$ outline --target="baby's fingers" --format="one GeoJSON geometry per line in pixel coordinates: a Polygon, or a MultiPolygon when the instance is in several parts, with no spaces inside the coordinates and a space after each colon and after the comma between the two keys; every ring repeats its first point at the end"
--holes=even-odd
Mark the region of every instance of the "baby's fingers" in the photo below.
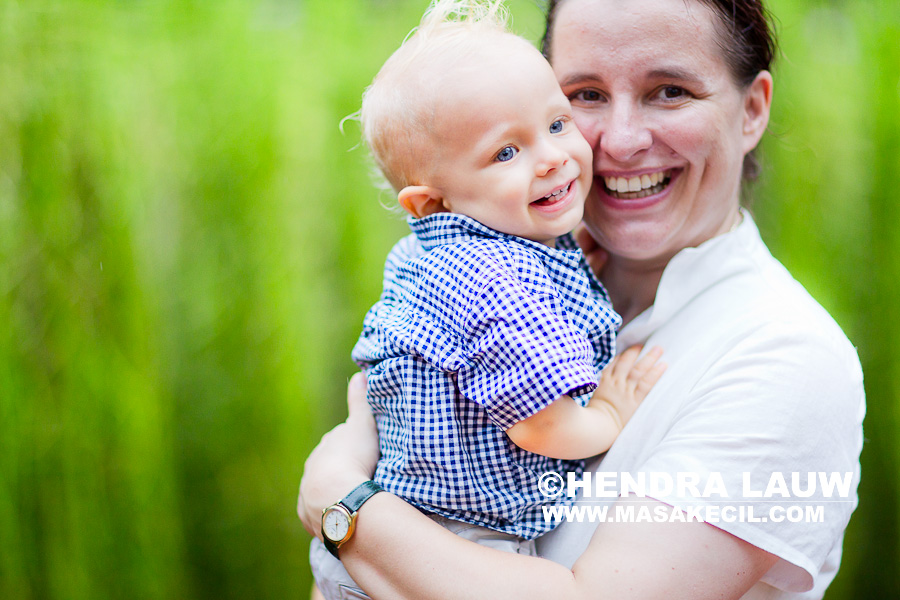
{"type": "Polygon", "coordinates": [[[641,399],[645,398],[649,393],[652,388],[659,380],[667,368],[667,364],[659,362],[661,363],[657,363],[638,380],[635,387],[635,396],[641,399]]]}
{"type": "MultiPolygon", "coordinates": [[[[628,373],[628,379],[631,381],[636,381],[642,377],[659,361],[663,353],[661,347],[655,346],[646,353],[640,359],[633,363],[628,373]]],[[[640,349],[636,345],[634,348],[640,349]]]]}
{"type": "Polygon", "coordinates": [[[658,347],[654,347],[636,362],[628,374],[628,383],[633,386],[639,396],[644,397],[657,382],[664,372],[666,368],[665,364],[658,361],[663,353],[662,349],[658,347]]]}
{"type": "Polygon", "coordinates": [[[624,379],[629,376],[642,349],[641,345],[634,345],[615,356],[606,369],[612,377],[624,379]]]}

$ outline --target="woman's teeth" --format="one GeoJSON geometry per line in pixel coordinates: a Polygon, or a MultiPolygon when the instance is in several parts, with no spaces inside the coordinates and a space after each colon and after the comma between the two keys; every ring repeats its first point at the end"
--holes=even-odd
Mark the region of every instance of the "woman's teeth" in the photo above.
{"type": "Polygon", "coordinates": [[[662,191],[670,179],[671,171],[668,170],[664,171],[629,178],[619,177],[604,177],[604,181],[608,192],[614,197],[621,199],[631,199],[642,198],[662,191]]]}

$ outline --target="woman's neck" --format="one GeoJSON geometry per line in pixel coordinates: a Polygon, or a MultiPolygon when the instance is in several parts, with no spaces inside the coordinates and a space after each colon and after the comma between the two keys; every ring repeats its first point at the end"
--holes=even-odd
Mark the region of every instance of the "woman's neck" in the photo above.
{"type": "Polygon", "coordinates": [[[667,261],[650,264],[643,261],[636,261],[614,256],[610,256],[601,273],[601,279],[609,294],[614,308],[623,318],[623,325],[628,323],[648,308],[653,305],[658,287],[667,261]]]}
{"type": "MultiPolygon", "coordinates": [[[[658,288],[665,268],[674,255],[662,257],[651,260],[637,260],[614,256],[610,254],[599,276],[610,296],[614,309],[623,317],[623,325],[628,323],[654,304],[658,288]]],[[[734,214],[725,219],[721,227],[710,236],[697,241],[694,246],[700,245],[703,241],[735,230],[744,220],[736,205],[734,214]]]]}

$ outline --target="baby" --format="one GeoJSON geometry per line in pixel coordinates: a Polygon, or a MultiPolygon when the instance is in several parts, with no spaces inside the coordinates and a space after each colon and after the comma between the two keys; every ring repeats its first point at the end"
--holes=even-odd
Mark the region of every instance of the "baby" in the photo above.
{"type": "MultiPolygon", "coordinates": [[[[591,149],[575,126],[570,105],[547,62],[531,44],[507,31],[504,9],[498,0],[435,0],[414,34],[387,61],[364,96],[361,117],[366,143],[409,217],[413,235],[399,242],[387,260],[382,298],[368,313],[353,356],[368,375],[368,397],[377,421],[382,452],[374,479],[382,487],[408,501],[454,532],[484,544],[520,553],[533,553],[533,539],[554,527],[543,518],[542,505],[572,501],[568,497],[549,498],[538,482],[545,472],[581,474],[583,459],[606,451],[664,369],[655,350],[638,361],[634,350],[598,376],[614,354],[615,331],[621,320],[568,234],[582,219],[585,199],[593,179],[591,149]]],[[[318,585],[328,598],[355,586],[337,561],[314,539],[311,558],[318,585]]]]}

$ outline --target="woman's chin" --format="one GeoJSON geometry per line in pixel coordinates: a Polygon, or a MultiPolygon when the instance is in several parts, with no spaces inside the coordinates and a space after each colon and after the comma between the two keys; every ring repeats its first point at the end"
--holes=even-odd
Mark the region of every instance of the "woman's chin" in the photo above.
{"type": "Polygon", "coordinates": [[[643,239],[632,238],[621,243],[611,240],[609,252],[611,256],[615,256],[622,259],[644,263],[649,267],[654,264],[658,263],[663,266],[678,252],[671,247],[671,245],[660,239],[649,236],[643,239]]]}
{"type": "Polygon", "coordinates": [[[656,215],[643,215],[639,218],[635,213],[624,217],[619,211],[607,211],[601,206],[598,211],[593,204],[590,211],[586,211],[585,220],[588,229],[602,247],[612,255],[629,260],[644,261],[668,260],[674,254],[673,249],[672,231],[678,228],[671,221],[672,215],[662,215],[670,217],[661,219],[656,215]]]}

